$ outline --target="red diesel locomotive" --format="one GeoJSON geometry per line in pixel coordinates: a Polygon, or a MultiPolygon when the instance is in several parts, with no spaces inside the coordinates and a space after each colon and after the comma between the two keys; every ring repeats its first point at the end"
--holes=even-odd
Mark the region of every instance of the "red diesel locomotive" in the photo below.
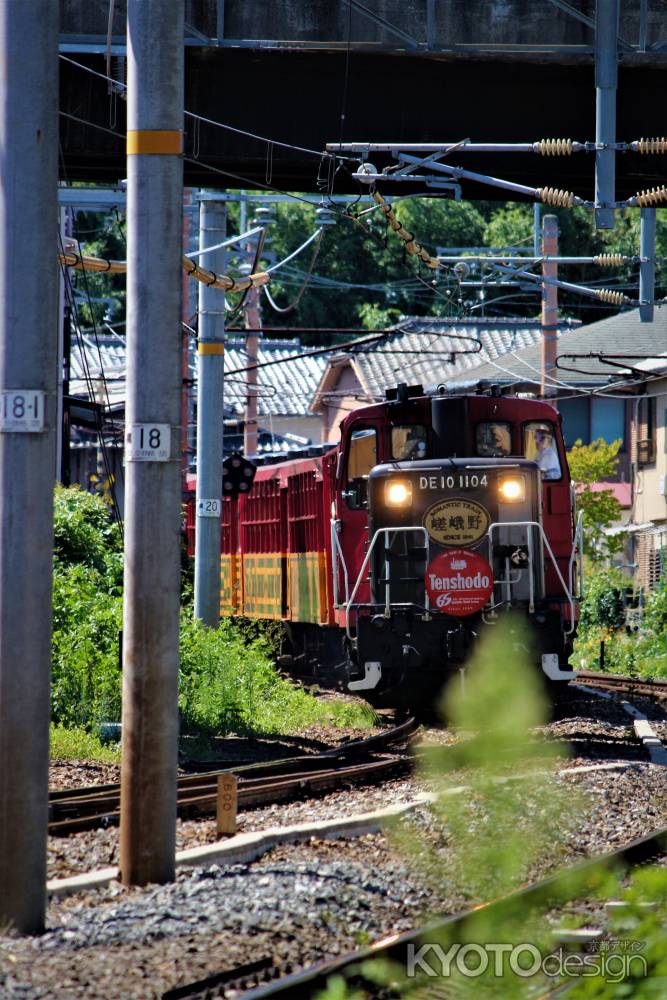
{"type": "MultiPolygon", "coordinates": [[[[342,421],[340,444],[310,449],[305,456],[261,460],[250,493],[222,502],[221,614],[278,620],[285,624],[284,660],[296,673],[361,693],[376,704],[395,705],[431,701],[443,684],[463,667],[482,629],[493,626],[507,609],[521,610],[530,623],[539,665],[549,683],[572,678],[568,662],[577,618],[581,535],[557,411],[546,402],[501,395],[492,387],[473,395],[424,394],[422,388],[403,385],[387,392],[387,401],[355,410],[342,421]]],[[[194,502],[187,511],[191,545],[194,533],[194,502]]]]}

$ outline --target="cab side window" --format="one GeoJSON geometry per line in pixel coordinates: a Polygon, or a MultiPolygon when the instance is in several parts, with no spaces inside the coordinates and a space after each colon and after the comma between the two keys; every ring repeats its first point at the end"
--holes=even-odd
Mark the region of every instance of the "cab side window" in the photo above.
{"type": "Polygon", "coordinates": [[[391,428],[391,448],[392,458],[398,461],[410,461],[425,458],[427,453],[427,431],[424,425],[398,425],[391,428]]]}
{"type": "Polygon", "coordinates": [[[483,457],[502,457],[510,455],[512,450],[512,429],[511,424],[504,422],[486,422],[476,425],[476,455],[483,457]]]}
{"type": "Polygon", "coordinates": [[[350,436],[347,464],[347,479],[346,496],[349,508],[358,509],[367,508],[368,477],[372,468],[377,464],[377,434],[375,429],[371,428],[355,429],[350,436]]]}
{"type": "Polygon", "coordinates": [[[549,480],[556,480],[561,478],[561,468],[553,423],[546,421],[535,421],[526,424],[523,431],[524,441],[524,455],[528,460],[536,461],[544,479],[549,480]]]}

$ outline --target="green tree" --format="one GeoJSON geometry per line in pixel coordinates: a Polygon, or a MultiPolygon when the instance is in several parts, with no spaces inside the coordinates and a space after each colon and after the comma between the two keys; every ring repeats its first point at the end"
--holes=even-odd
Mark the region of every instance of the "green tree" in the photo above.
{"type": "MultiPolygon", "coordinates": [[[[126,278],[124,274],[118,274],[72,271],[69,275],[77,294],[80,321],[84,325],[98,325],[106,321],[121,323],[125,318],[126,278]]],[[[76,250],[87,256],[124,261],[127,255],[125,236],[121,220],[116,212],[104,215],[98,213],[82,212],[77,215],[73,236],[78,242],[76,250]]]]}
{"type": "Polygon", "coordinates": [[[618,452],[622,443],[620,439],[608,444],[601,437],[587,445],[583,445],[579,439],[567,454],[570,471],[577,490],[577,504],[583,512],[584,552],[592,561],[599,562],[621,550],[624,542],[623,532],[613,536],[604,535],[604,530],[620,519],[621,506],[610,489],[593,490],[593,486],[609,479],[614,473],[618,464],[618,452]]]}

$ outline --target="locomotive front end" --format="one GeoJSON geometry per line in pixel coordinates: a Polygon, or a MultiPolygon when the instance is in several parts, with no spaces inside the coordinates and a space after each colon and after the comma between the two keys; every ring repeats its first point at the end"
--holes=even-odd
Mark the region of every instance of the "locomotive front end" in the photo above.
{"type": "Polygon", "coordinates": [[[502,607],[525,608],[533,612],[544,596],[543,556],[540,535],[540,474],[535,462],[517,459],[497,461],[492,465],[481,459],[451,459],[378,465],[369,476],[369,536],[373,542],[370,563],[371,601],[374,612],[358,619],[358,655],[361,662],[375,665],[365,672],[379,678],[377,689],[402,687],[409,673],[417,673],[426,693],[438,689],[451,673],[462,666],[484,623],[493,623],[502,607]]]}

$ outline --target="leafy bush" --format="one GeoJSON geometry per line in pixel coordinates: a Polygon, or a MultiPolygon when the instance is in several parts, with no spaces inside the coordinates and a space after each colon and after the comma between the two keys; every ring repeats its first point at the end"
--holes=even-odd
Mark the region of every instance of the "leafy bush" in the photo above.
{"type": "Polygon", "coordinates": [[[612,628],[621,628],[625,623],[625,611],[623,597],[625,585],[619,571],[611,570],[605,570],[593,574],[586,586],[586,594],[580,610],[580,627],[585,629],[595,626],[604,626],[612,628]]]}
{"type": "Polygon", "coordinates": [[[108,509],[99,497],[85,492],[78,486],[66,488],[57,485],[54,496],[54,554],[58,562],[63,565],[83,564],[93,568],[106,576],[110,575],[116,585],[120,585],[122,577],[122,539],[119,524],[111,519],[108,509]]]}
{"type": "Polygon", "coordinates": [[[54,499],[54,559],[52,669],[52,715],[55,722],[68,725],[90,727],[105,719],[116,720],[120,718],[121,694],[118,635],[122,625],[122,540],[119,525],[111,519],[109,511],[100,497],[89,494],[78,487],[65,488],[57,486],[54,499]]]}
{"type": "Polygon", "coordinates": [[[374,715],[372,709],[352,703],[321,701],[279,676],[270,659],[270,644],[263,638],[248,639],[242,623],[224,620],[218,629],[212,630],[183,614],[181,623],[181,667],[179,703],[184,727],[209,732],[225,730],[271,733],[287,733],[311,724],[327,722],[342,726],[365,726],[372,722],[374,715]]]}
{"type": "Polygon", "coordinates": [[[618,571],[601,571],[592,577],[586,588],[586,598],[581,607],[580,621],[571,662],[575,669],[583,667],[597,669],[600,665],[600,643],[605,642],[604,668],[610,672],[647,677],[667,677],[667,581],[647,595],[643,610],[641,625],[638,631],[630,631],[623,627],[625,620],[622,595],[624,584],[618,571]]]}
{"type": "Polygon", "coordinates": [[[93,760],[108,763],[120,763],[120,749],[116,746],[106,746],[102,744],[98,737],[79,727],[70,728],[52,724],[50,731],[50,755],[53,760],[93,760]]]}
{"type": "Polygon", "coordinates": [[[54,582],[52,656],[52,716],[54,721],[68,725],[89,726],[105,720],[120,720],[121,692],[118,633],[122,626],[122,596],[109,592],[104,576],[94,569],[82,564],[65,566],[56,562],[54,582]]]}
{"type": "Polygon", "coordinates": [[[604,530],[620,519],[621,507],[611,489],[593,490],[593,486],[610,479],[615,473],[619,460],[617,456],[622,443],[620,439],[609,444],[600,437],[586,446],[578,439],[568,453],[568,463],[573,481],[577,488],[577,505],[583,512],[583,531],[584,553],[594,562],[603,560],[623,550],[625,534],[605,535],[604,530]]]}
{"type": "MultiPolygon", "coordinates": [[[[103,721],[121,720],[121,673],[119,661],[119,631],[122,627],[122,556],[120,532],[101,499],[79,489],[56,488],[52,663],[52,718],[57,724],[90,730],[103,721]]],[[[209,732],[234,731],[286,733],[318,721],[351,726],[369,725],[374,713],[355,704],[321,701],[281,678],[270,659],[278,637],[273,624],[224,621],[218,630],[208,629],[193,621],[191,604],[187,602],[182,614],[180,649],[180,704],[183,723],[188,729],[209,732]]]]}

